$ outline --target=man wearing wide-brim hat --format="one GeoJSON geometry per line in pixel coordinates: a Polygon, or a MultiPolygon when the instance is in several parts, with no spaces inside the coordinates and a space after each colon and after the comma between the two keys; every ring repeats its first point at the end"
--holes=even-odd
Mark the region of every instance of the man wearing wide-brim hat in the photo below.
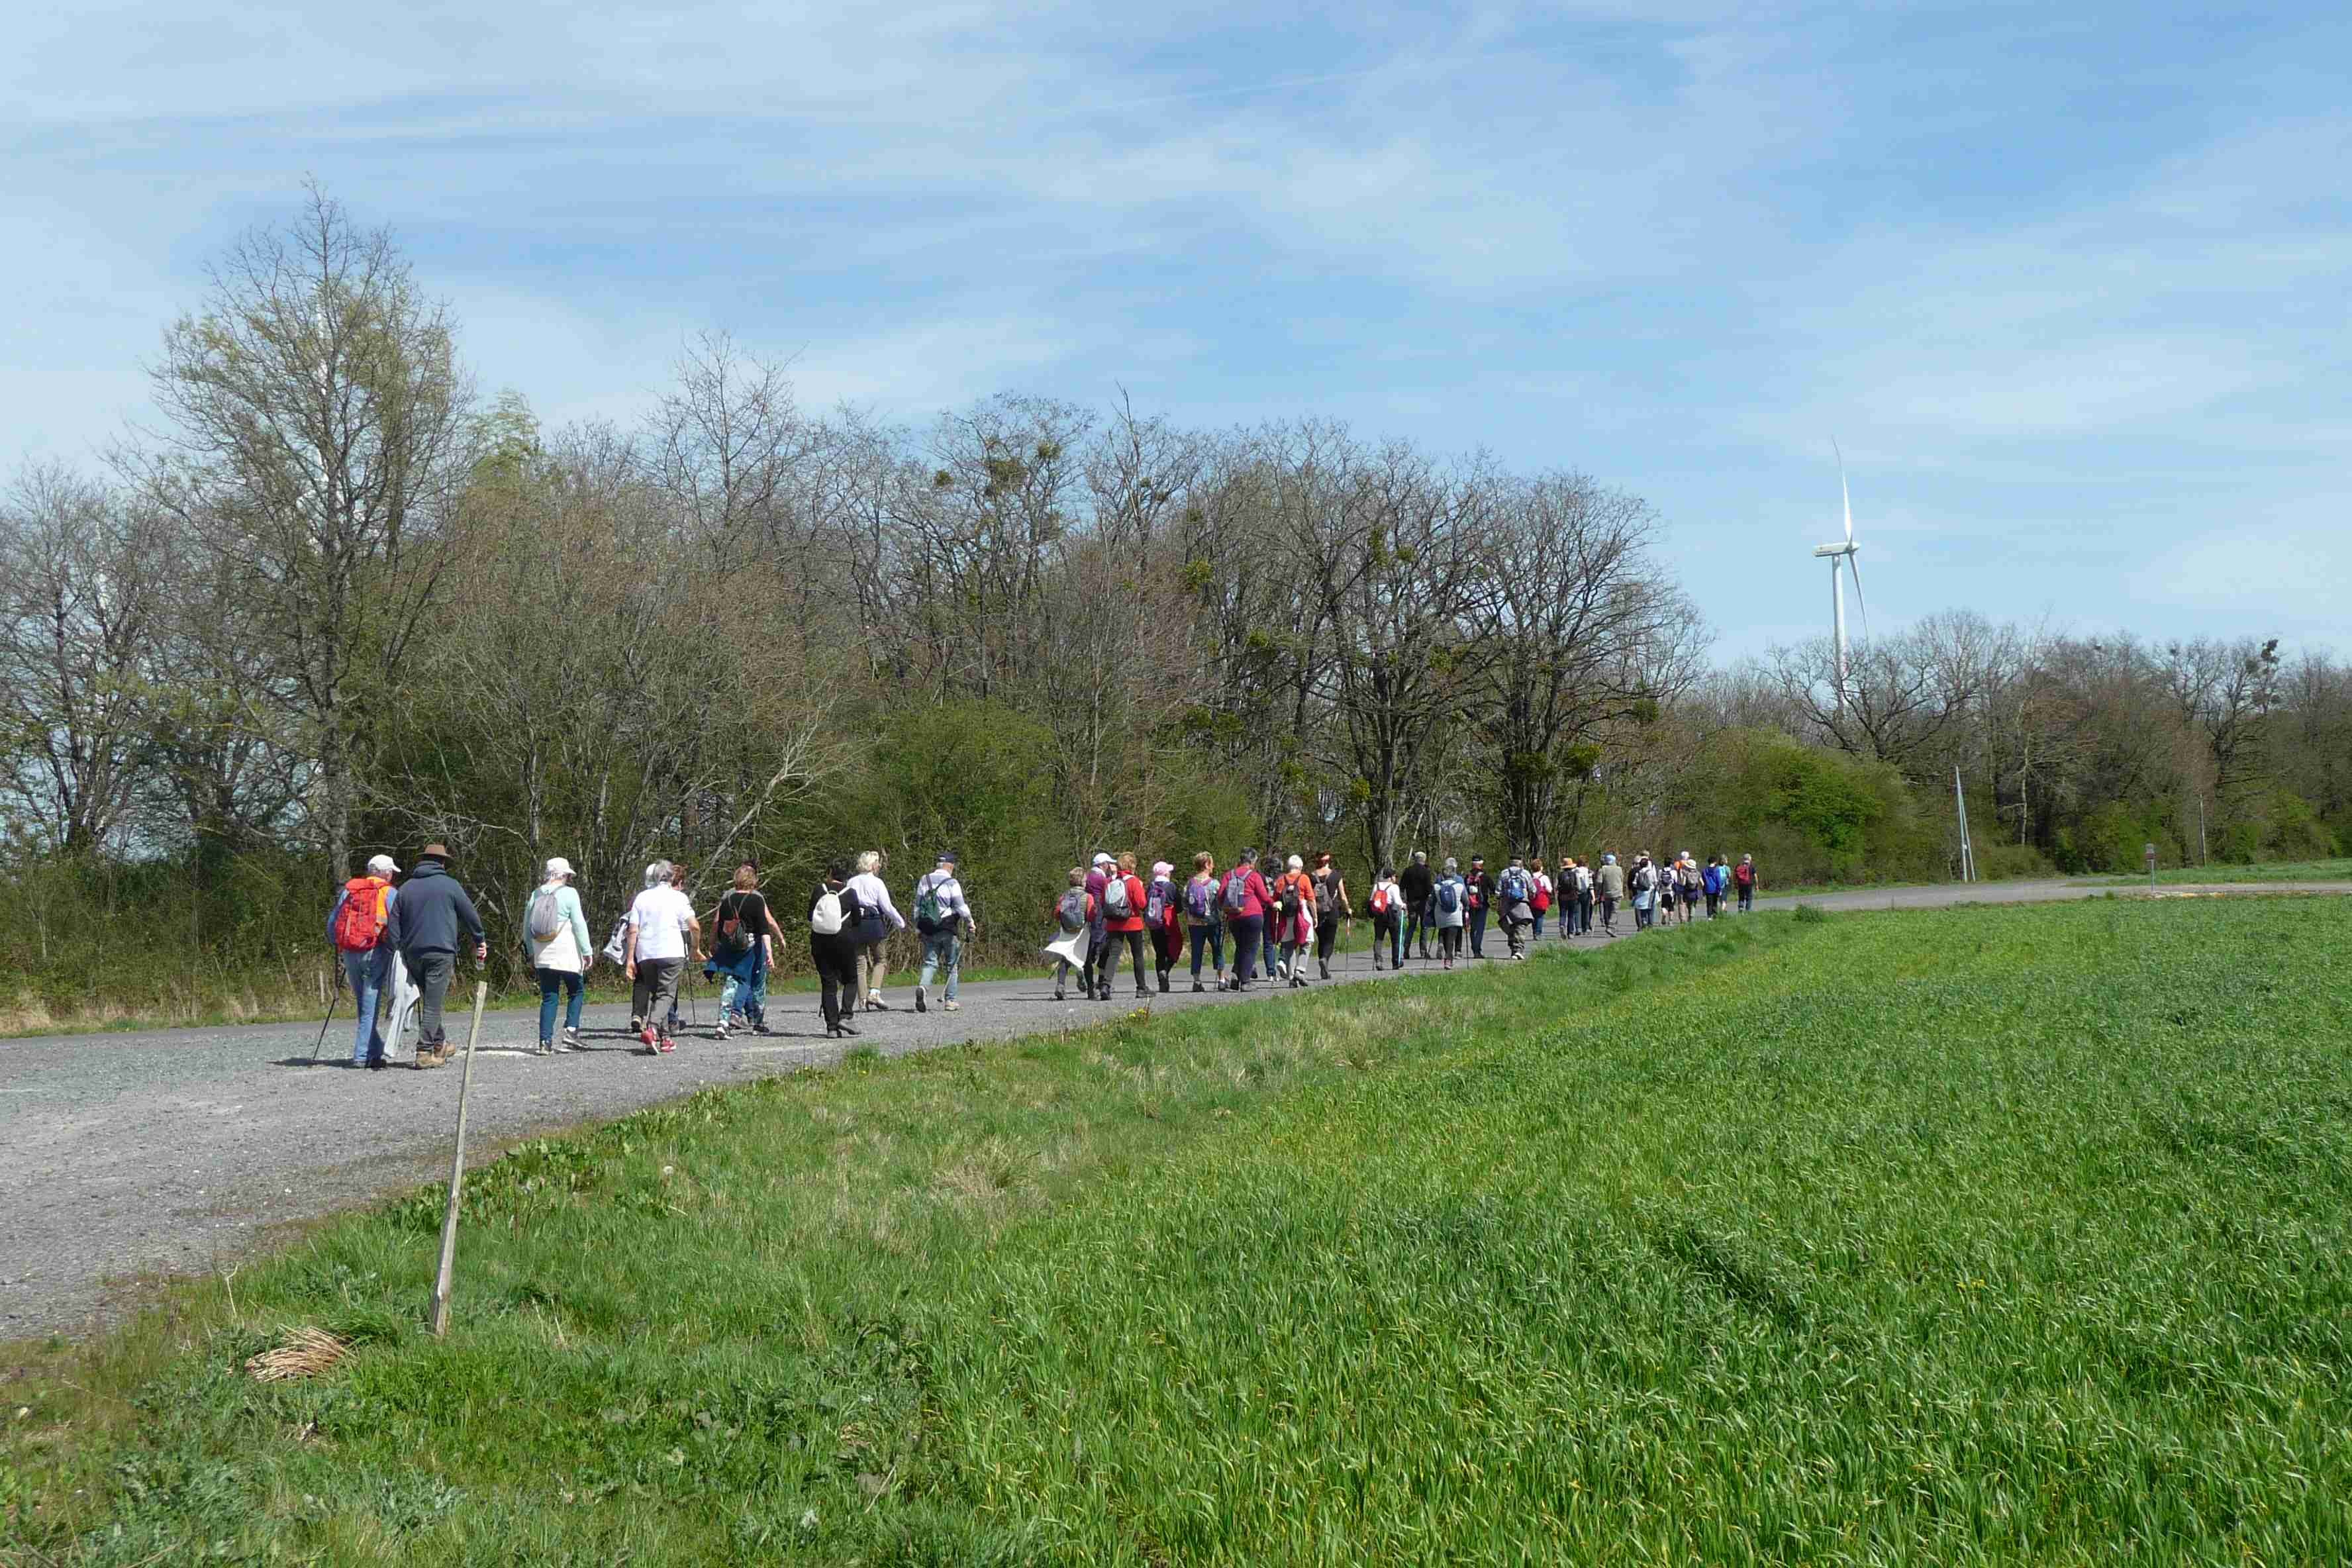
{"type": "Polygon", "coordinates": [[[426,844],[393,904],[388,933],[392,947],[399,952],[419,991],[419,1037],[415,1065],[421,1069],[445,1065],[450,1055],[443,1023],[444,1004],[453,975],[461,934],[470,937],[477,963],[487,961],[486,930],[467,893],[448,869],[449,851],[444,843],[426,844]]]}

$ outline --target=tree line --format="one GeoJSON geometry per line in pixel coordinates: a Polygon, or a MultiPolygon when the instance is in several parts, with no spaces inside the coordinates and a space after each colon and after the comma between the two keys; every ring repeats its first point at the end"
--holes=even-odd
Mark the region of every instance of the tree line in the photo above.
{"type": "Polygon", "coordinates": [[[300,984],[326,889],[364,851],[446,838],[490,919],[512,924],[545,857],[570,858],[593,910],[616,910],[656,855],[685,861],[708,890],[744,858],[795,882],[837,854],[876,847],[908,879],[952,843],[978,901],[1040,902],[1085,851],[1328,847],[1362,865],[1460,847],[1554,857],[1607,847],[1755,851],[1775,879],[1938,875],[1952,863],[1956,767],[1996,869],[2135,864],[2144,837],[2188,854],[2197,801],[2215,858],[2327,852],[2348,836],[2347,670],[2271,645],[2074,640],[1951,613],[1859,646],[1842,697],[1823,643],[1727,670],[1706,665],[1711,629],[1659,560],[1662,521],[1643,500],[1567,467],[1528,474],[1308,418],[1202,431],[1135,411],[1006,394],[912,427],[797,404],[787,370],[715,332],[693,341],[639,419],[545,430],[521,398],[478,392],[449,320],[394,244],[313,188],[300,217],[231,247],[149,367],[160,427],[128,433],[100,467],[24,466],[0,505],[0,813],[11,913],[0,916],[0,963],[59,1010],[121,980],[126,942],[162,987],[206,964],[231,988],[276,970],[300,984]]]}

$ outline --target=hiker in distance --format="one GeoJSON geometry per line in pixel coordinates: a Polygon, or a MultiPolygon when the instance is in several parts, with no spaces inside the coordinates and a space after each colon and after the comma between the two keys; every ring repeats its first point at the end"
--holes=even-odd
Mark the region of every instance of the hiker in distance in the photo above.
{"type": "Polygon", "coordinates": [[[1601,866],[1596,876],[1595,882],[1602,931],[1614,935],[1613,921],[1618,905],[1624,900],[1627,890],[1626,874],[1614,853],[1604,853],[1601,866]]]}
{"type": "Polygon", "coordinates": [[[1174,864],[1164,860],[1155,862],[1147,891],[1145,917],[1148,935],[1153,950],[1158,992],[1170,993],[1171,973],[1182,958],[1186,938],[1183,898],[1173,879],[1174,864]]]}
{"type": "Polygon", "coordinates": [[[928,1012],[928,992],[938,969],[945,968],[944,1011],[959,1011],[960,952],[961,941],[977,934],[977,922],[958,877],[958,855],[950,849],[938,855],[933,869],[916,882],[911,901],[915,916],[915,927],[922,946],[922,960],[914,998],[917,1013],[928,1012]]]}
{"type": "Polygon", "coordinates": [[[1255,962],[1267,936],[1275,899],[1257,868],[1255,849],[1244,848],[1220,887],[1219,904],[1227,924],[1234,951],[1228,990],[1245,993],[1255,975],[1255,962]]]}
{"type": "Polygon", "coordinates": [[[644,889],[630,908],[624,963],[633,986],[632,1024],[649,1054],[665,1055],[675,1052],[675,1032],[668,1020],[689,951],[697,960],[702,957],[702,928],[689,900],[672,884],[673,864],[660,859],[646,867],[644,889]]]}
{"type": "Polygon", "coordinates": [[[392,946],[406,963],[419,988],[420,1035],[414,1064],[419,1070],[445,1066],[450,1056],[444,1023],[444,1006],[454,972],[461,932],[469,938],[477,963],[488,961],[485,928],[466,889],[448,870],[449,850],[436,841],[426,845],[390,907],[387,931],[392,946]]]}
{"type": "Polygon", "coordinates": [[[1330,963],[1342,920],[1353,921],[1353,910],[1343,875],[1335,867],[1331,851],[1321,851],[1317,857],[1317,868],[1313,874],[1316,918],[1315,948],[1320,979],[1330,980],[1330,963]]]}
{"type": "Polygon", "coordinates": [[[1384,943],[1390,955],[1389,968],[1401,969],[1403,948],[1400,941],[1405,896],[1391,867],[1381,867],[1367,900],[1372,922],[1372,947],[1373,969],[1381,968],[1381,956],[1384,943]]]}
{"type": "Polygon", "coordinates": [[[1420,959],[1430,960],[1430,940],[1434,927],[1431,900],[1435,883],[1425,850],[1412,850],[1411,860],[1399,880],[1403,896],[1403,947],[1409,955],[1418,934],[1420,959]]]}
{"type": "Polygon", "coordinates": [[[811,958],[820,978],[822,1011],[829,1038],[858,1034],[849,1021],[858,1003],[858,949],[856,935],[860,914],[847,864],[834,861],[813,891],[808,912],[811,958]]]}
{"type": "Polygon", "coordinates": [[[1314,886],[1305,874],[1301,858],[1294,855],[1287,859],[1284,872],[1274,884],[1276,919],[1279,926],[1279,961],[1276,973],[1295,989],[1307,984],[1303,973],[1307,950],[1311,947],[1317,919],[1314,886]]]}
{"type": "Polygon", "coordinates": [[[767,981],[784,940],[782,930],[759,885],[757,866],[748,861],[737,867],[732,888],[720,898],[711,913],[711,955],[705,974],[722,976],[715,1038],[728,1039],[730,1025],[764,1036],[770,1033],[763,1016],[767,981]]]}
{"type": "Polygon", "coordinates": [[[856,932],[865,993],[865,1008],[868,1011],[888,1010],[880,992],[887,969],[887,941],[890,933],[906,930],[907,922],[896,908],[880,873],[885,860],[879,851],[869,849],[857,856],[856,874],[851,878],[847,886],[856,898],[859,913],[856,932]]]}
{"type": "Polygon", "coordinates": [[[1526,957],[1527,931],[1535,920],[1533,910],[1534,883],[1532,875],[1520,856],[1513,855],[1496,884],[1496,907],[1511,960],[1521,961],[1526,957]]]}
{"type": "Polygon", "coordinates": [[[1441,964],[1444,970],[1452,970],[1462,949],[1469,891],[1455,858],[1448,857],[1444,864],[1443,874],[1435,880],[1432,896],[1432,918],[1437,930],[1441,964]]]}
{"type": "Polygon", "coordinates": [[[1204,945],[1210,955],[1215,989],[1225,990],[1224,929],[1219,910],[1219,885],[1213,854],[1203,850],[1193,857],[1194,873],[1185,885],[1182,896],[1188,930],[1192,991],[1202,993],[1202,966],[1204,945]]]}
{"type": "Polygon", "coordinates": [[[385,1041],[377,1018],[391,975],[394,950],[385,937],[395,892],[391,880],[400,870],[390,856],[379,853],[369,859],[364,875],[351,879],[339,890],[327,920],[327,938],[339,954],[342,981],[352,993],[356,1016],[351,1066],[381,1070],[387,1063],[385,1041]]]}
{"type": "Polygon", "coordinates": [[[1066,887],[1047,911],[1055,925],[1055,935],[1043,950],[1055,959],[1054,1001],[1065,1002],[1066,980],[1074,971],[1080,976],[1083,995],[1091,1000],[1093,939],[1097,915],[1094,896],[1087,890],[1089,875],[1087,868],[1074,866],[1067,874],[1066,887]]]}
{"type": "Polygon", "coordinates": [[[1742,914],[1752,912],[1752,903],[1758,880],[1757,871],[1750,854],[1743,854],[1738,866],[1732,868],[1731,879],[1738,895],[1738,911],[1742,914]]]}
{"type": "Polygon", "coordinates": [[[1149,997],[1144,958],[1147,894],[1136,873],[1136,856],[1130,851],[1122,853],[1107,873],[1100,913],[1107,943],[1097,968],[1098,1001],[1110,1001],[1122,946],[1130,953],[1136,998],[1149,997]]]}
{"type": "Polygon", "coordinates": [[[1540,858],[1530,861],[1529,869],[1532,884],[1532,896],[1529,901],[1533,914],[1531,940],[1537,942],[1542,940],[1544,918],[1554,904],[1554,880],[1540,858]]]}
{"type": "Polygon", "coordinates": [[[1485,857],[1473,855],[1469,872],[1465,879],[1465,930],[1469,956],[1481,959],[1485,957],[1483,950],[1490,912],[1496,895],[1495,880],[1486,869],[1485,857]]]}
{"type": "Polygon", "coordinates": [[[566,858],[555,857],[546,860],[542,883],[534,890],[526,907],[523,927],[541,997],[537,1053],[542,1057],[581,1049],[580,1028],[585,978],[595,951],[573,879],[573,869],[566,858]],[[555,1033],[558,991],[563,995],[564,1026],[560,1039],[555,1033]]]}
{"type": "Polygon", "coordinates": [[[1092,857],[1083,883],[1089,903],[1088,945],[1087,956],[1081,969],[1081,989],[1085,999],[1093,1000],[1100,988],[1100,970],[1106,955],[1106,897],[1108,880],[1117,867],[1113,856],[1099,850],[1092,857]]]}

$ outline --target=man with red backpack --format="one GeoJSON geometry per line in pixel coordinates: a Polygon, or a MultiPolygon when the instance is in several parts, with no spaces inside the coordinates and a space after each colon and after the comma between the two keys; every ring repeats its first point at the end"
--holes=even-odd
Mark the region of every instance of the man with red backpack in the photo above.
{"type": "Polygon", "coordinates": [[[327,919],[327,937],[339,954],[343,980],[352,994],[356,1015],[355,1034],[351,1066],[381,1070],[386,1064],[386,1047],[378,1022],[379,1006],[391,972],[393,948],[385,939],[395,893],[391,879],[400,869],[388,855],[377,854],[368,861],[365,875],[349,879],[339,891],[327,919]]]}
{"type": "Polygon", "coordinates": [[[1738,910],[1742,914],[1752,912],[1752,902],[1757,882],[1757,873],[1752,862],[1752,855],[1743,854],[1738,866],[1733,868],[1731,879],[1738,896],[1738,910]]]}

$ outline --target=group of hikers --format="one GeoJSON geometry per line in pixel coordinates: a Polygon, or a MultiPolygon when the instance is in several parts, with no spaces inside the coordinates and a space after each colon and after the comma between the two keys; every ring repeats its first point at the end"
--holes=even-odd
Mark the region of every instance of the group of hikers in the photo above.
{"type": "MultiPolygon", "coordinates": [[[[1048,907],[1055,1000],[1065,1001],[1074,973],[1084,998],[1110,1001],[1124,950],[1138,998],[1166,992],[1189,954],[1190,990],[1246,991],[1260,979],[1302,988],[1310,959],[1322,981],[1356,904],[1330,851],[1284,858],[1246,848],[1223,873],[1211,852],[1196,853],[1188,879],[1160,859],[1142,877],[1135,854],[1097,853],[1048,907]]],[[[603,947],[595,946],[570,862],[552,857],[523,907],[522,932],[540,992],[538,1054],[579,1050],[585,980],[599,956],[622,967],[632,985],[630,1033],[649,1055],[675,1051],[680,992],[692,963],[720,985],[716,1038],[739,1028],[767,1035],[766,988],[786,934],[748,861],[709,910],[697,911],[684,866],[661,858],[646,867],[643,886],[603,947]]],[[[1515,854],[1495,873],[1481,855],[1432,868],[1426,852],[1415,849],[1402,874],[1381,867],[1366,896],[1373,968],[1401,968],[1413,952],[1450,971],[1461,958],[1483,959],[1490,921],[1519,960],[1552,917],[1559,940],[1615,932],[1619,909],[1631,908],[1634,929],[1750,909],[1758,882],[1752,856],[1695,858],[1562,858],[1556,872],[1515,854]]],[[[437,1068],[450,1059],[444,1009],[460,951],[488,960],[486,928],[442,843],[426,844],[407,877],[387,854],[338,889],[326,926],[357,1011],[351,1065],[381,1069],[413,1012],[419,1028],[415,1067],[437,1068]]],[[[883,879],[879,850],[827,867],[803,912],[828,1038],[855,1036],[856,1013],[884,1011],[887,937],[908,927],[883,879]]],[[[949,849],[911,887],[912,921],[922,952],[913,1006],[928,1013],[933,982],[943,975],[942,1009],[957,1012],[961,949],[980,927],[949,849]]]]}

